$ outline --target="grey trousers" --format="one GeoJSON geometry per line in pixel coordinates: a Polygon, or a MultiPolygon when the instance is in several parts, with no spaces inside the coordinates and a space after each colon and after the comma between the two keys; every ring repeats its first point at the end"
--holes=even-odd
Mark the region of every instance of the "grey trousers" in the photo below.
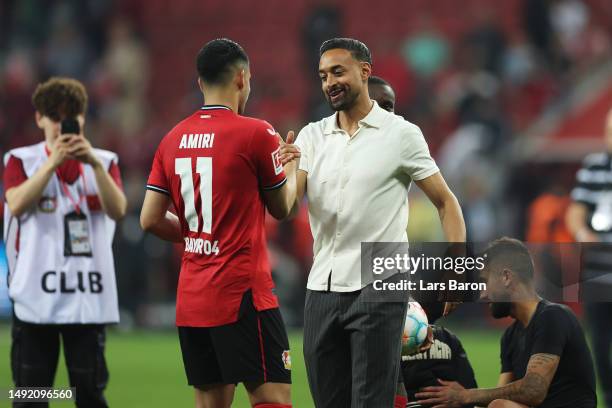
{"type": "Polygon", "coordinates": [[[306,295],[304,337],[304,353],[309,384],[316,408],[392,408],[399,371],[401,348],[401,338],[406,314],[407,302],[364,302],[364,291],[344,293],[308,290],[306,295]]]}

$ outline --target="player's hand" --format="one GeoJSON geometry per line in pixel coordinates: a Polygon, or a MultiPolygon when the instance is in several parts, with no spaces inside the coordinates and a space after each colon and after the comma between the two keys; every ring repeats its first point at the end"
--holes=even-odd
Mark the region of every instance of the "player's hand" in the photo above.
{"type": "Polygon", "coordinates": [[[466,399],[465,388],[460,384],[454,381],[446,381],[438,379],[440,386],[431,386],[425,387],[415,394],[415,396],[420,404],[429,404],[435,408],[459,408],[467,403],[466,399]]]}
{"type": "Polygon", "coordinates": [[[447,316],[455,310],[457,309],[457,307],[462,303],[460,302],[445,302],[443,314],[443,316],[447,316]]]}
{"type": "Polygon", "coordinates": [[[69,150],[69,154],[74,158],[84,163],[92,165],[94,167],[101,164],[100,160],[95,155],[91,144],[84,136],[80,135],[72,140],[69,150]]]}
{"type": "Polygon", "coordinates": [[[70,158],[70,147],[74,140],[78,135],[71,134],[67,135],[61,135],[56,138],[50,147],[49,162],[54,170],[58,168],[66,159],[70,158]]]}
{"type": "Polygon", "coordinates": [[[430,349],[433,344],[434,339],[433,330],[431,325],[428,325],[427,330],[427,336],[425,340],[418,350],[418,354],[426,351],[430,349]]]}
{"type": "Polygon", "coordinates": [[[281,161],[283,166],[292,161],[301,157],[301,154],[297,146],[293,144],[295,139],[294,132],[290,130],[287,135],[286,141],[283,140],[279,134],[278,136],[280,144],[280,155],[281,161]]]}

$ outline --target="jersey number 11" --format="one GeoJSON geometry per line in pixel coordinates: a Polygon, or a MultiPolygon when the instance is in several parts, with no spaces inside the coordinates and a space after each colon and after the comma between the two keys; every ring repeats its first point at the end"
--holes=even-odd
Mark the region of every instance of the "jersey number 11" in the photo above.
{"type": "MultiPolygon", "coordinates": [[[[181,178],[181,194],[184,205],[184,216],[189,226],[190,232],[199,232],[199,218],[195,206],[195,193],[193,179],[192,158],[175,158],[175,173],[181,178]]],[[[212,232],[212,157],[197,157],[196,164],[196,171],[200,176],[200,184],[201,210],[203,223],[202,232],[209,234],[212,232]]]]}

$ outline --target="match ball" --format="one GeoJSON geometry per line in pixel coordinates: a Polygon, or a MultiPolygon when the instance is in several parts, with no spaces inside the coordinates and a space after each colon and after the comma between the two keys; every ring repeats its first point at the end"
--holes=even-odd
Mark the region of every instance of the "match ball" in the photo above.
{"type": "Polygon", "coordinates": [[[426,314],[418,302],[409,302],[408,305],[407,314],[402,337],[402,355],[409,355],[418,352],[419,347],[424,343],[427,337],[428,327],[428,319],[426,314]]]}

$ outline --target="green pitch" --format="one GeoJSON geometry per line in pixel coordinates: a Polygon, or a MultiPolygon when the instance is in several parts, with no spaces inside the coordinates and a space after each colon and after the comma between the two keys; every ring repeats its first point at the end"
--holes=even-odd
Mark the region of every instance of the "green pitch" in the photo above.
{"type": "MultiPolygon", "coordinates": [[[[110,331],[108,335],[107,348],[107,357],[110,373],[110,380],[106,395],[111,407],[151,408],[160,407],[193,407],[193,392],[186,384],[176,332],[156,332],[144,331],[125,333],[110,331]]],[[[499,370],[498,344],[501,331],[466,331],[465,329],[456,331],[462,341],[475,370],[479,386],[484,387],[496,386],[499,370]]],[[[302,341],[301,332],[293,332],[290,337],[292,351],[293,379],[292,397],[294,408],[313,407],[308,388],[302,350],[302,341]]],[[[0,329],[0,389],[11,386],[10,377],[9,358],[10,332],[8,326],[2,325],[0,329]]],[[[239,386],[233,407],[246,408],[250,406],[243,388],[239,386]]],[[[67,377],[62,356],[56,379],[56,386],[68,386],[67,377]]],[[[65,402],[50,405],[55,408],[70,407],[65,402]]],[[[0,400],[0,407],[9,407],[8,402],[0,400]]]]}

